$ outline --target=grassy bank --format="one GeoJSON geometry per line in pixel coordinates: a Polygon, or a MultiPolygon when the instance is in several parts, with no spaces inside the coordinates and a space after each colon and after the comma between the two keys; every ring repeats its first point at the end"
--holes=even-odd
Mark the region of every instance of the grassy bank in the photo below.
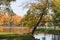
{"type": "Polygon", "coordinates": [[[35,33],[43,33],[54,34],[60,35],[60,29],[54,29],[50,28],[46,29],[42,28],[38,28],[40,29],[36,29],[35,33]]]}
{"type": "Polygon", "coordinates": [[[35,40],[35,38],[31,35],[25,35],[13,34],[7,34],[3,35],[4,34],[0,35],[0,39],[11,40],[35,40]]]}
{"type": "Polygon", "coordinates": [[[0,35],[12,34],[15,34],[12,32],[0,32],[0,35]]]}

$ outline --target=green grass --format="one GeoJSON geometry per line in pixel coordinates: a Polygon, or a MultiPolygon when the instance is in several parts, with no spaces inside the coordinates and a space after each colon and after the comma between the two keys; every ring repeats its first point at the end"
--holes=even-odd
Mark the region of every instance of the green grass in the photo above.
{"type": "Polygon", "coordinates": [[[7,34],[16,34],[12,32],[0,32],[0,35],[4,34],[2,35],[7,34]]]}
{"type": "Polygon", "coordinates": [[[54,34],[59,34],[60,36],[60,28],[58,29],[54,29],[50,28],[46,29],[42,28],[38,28],[40,29],[36,29],[35,33],[43,33],[54,34]]]}
{"type": "Polygon", "coordinates": [[[0,32],[0,39],[7,40],[35,40],[35,38],[31,35],[25,34],[19,35],[21,34],[16,34],[12,32],[0,32]]]}
{"type": "Polygon", "coordinates": [[[35,40],[35,38],[31,35],[25,35],[13,34],[6,34],[4,35],[0,35],[0,39],[3,39],[10,40],[8,39],[13,40],[15,39],[16,40],[35,40]]]}

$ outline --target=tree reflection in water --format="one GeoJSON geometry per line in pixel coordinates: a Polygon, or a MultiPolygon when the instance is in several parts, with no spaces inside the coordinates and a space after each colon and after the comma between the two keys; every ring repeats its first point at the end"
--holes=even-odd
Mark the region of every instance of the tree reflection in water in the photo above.
{"type": "Polygon", "coordinates": [[[58,38],[59,40],[58,35],[52,35],[52,40],[58,40],[58,38]]]}
{"type": "Polygon", "coordinates": [[[38,34],[33,36],[36,38],[42,40],[60,40],[60,35],[59,35],[47,34],[44,36],[44,34],[38,34]]]}

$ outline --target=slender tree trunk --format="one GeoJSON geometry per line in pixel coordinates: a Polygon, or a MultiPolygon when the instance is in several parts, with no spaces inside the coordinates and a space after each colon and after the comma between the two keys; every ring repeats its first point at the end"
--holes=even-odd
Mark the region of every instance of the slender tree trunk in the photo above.
{"type": "Polygon", "coordinates": [[[55,19],[56,19],[55,17],[53,22],[54,26],[54,31],[56,28],[56,23],[55,19]]]}
{"type": "Polygon", "coordinates": [[[32,35],[33,35],[35,30],[41,21],[43,16],[43,13],[42,13],[39,19],[39,20],[32,31],[32,35]]]}

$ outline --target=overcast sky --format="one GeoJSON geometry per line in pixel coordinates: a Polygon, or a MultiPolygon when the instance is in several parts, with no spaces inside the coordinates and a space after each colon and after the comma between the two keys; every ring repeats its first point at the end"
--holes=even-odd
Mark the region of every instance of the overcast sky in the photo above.
{"type": "Polygon", "coordinates": [[[22,15],[26,14],[27,11],[29,6],[26,7],[28,8],[23,8],[25,5],[26,4],[35,2],[34,3],[38,2],[35,0],[23,0],[19,1],[21,0],[16,0],[15,2],[11,2],[11,7],[14,13],[15,13],[20,16],[24,16],[22,15]]]}

